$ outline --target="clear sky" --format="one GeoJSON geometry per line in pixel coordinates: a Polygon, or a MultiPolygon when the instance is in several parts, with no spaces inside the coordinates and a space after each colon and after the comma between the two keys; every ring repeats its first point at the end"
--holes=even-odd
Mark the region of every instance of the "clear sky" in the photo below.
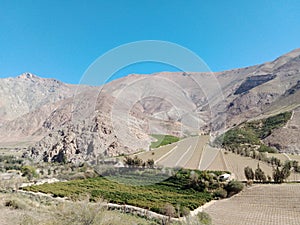
{"type": "MultiPolygon", "coordinates": [[[[232,0],[181,0],[150,0],[85,0],[0,0],[0,77],[16,76],[24,72],[31,72],[43,77],[54,77],[67,83],[78,83],[84,72],[92,62],[107,51],[120,45],[139,40],[161,40],[173,42],[188,48],[198,54],[208,65],[212,71],[218,71],[253,65],[269,61],[300,46],[300,0],[254,0],[250,1],[232,0]]],[[[125,69],[123,75],[127,73],[150,73],[162,70],[177,70],[168,66],[154,65],[150,63],[125,69]]]]}

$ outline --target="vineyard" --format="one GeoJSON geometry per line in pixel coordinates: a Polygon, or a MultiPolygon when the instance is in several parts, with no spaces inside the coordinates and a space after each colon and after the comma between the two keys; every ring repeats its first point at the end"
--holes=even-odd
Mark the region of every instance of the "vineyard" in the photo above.
{"type": "Polygon", "coordinates": [[[245,190],[232,198],[218,201],[204,210],[213,218],[213,224],[224,225],[230,224],[233,225],[241,225],[239,224],[248,225],[258,224],[271,225],[281,225],[285,224],[292,225],[298,225],[300,220],[300,207],[299,203],[300,195],[299,188],[300,190],[300,184],[284,184],[280,185],[258,185],[245,190]]]}

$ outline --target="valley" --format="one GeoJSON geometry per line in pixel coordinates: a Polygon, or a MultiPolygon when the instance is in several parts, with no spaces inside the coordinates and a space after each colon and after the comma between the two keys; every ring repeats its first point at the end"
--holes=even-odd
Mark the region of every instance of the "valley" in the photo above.
{"type": "MultiPolygon", "coordinates": [[[[245,224],[258,224],[258,220],[266,224],[275,224],[274,220],[287,224],[295,224],[297,207],[291,195],[298,196],[297,188],[300,181],[300,165],[299,82],[300,50],[296,49],[272,61],[260,65],[214,73],[196,72],[163,72],[150,75],[130,75],[110,82],[100,87],[65,84],[55,79],[47,79],[28,73],[15,77],[0,79],[0,116],[0,189],[4,199],[0,209],[14,211],[19,219],[24,212],[33,223],[39,223],[31,209],[42,203],[42,214],[54,220],[46,211],[57,212],[60,199],[75,208],[96,206],[101,208],[92,217],[102,213],[113,217],[117,215],[140,224],[148,224],[149,220],[131,215],[112,211],[96,204],[105,202],[122,211],[122,205],[137,210],[133,212],[147,211],[157,214],[158,220],[151,220],[155,224],[166,223],[183,224],[209,215],[215,224],[237,224],[246,214],[255,215],[245,219],[245,224]],[[52,199],[46,204],[36,197],[42,193],[52,199]],[[209,79],[213,76],[218,83],[220,90],[213,89],[215,84],[209,79]],[[241,212],[228,217],[232,211],[241,212]],[[282,204],[287,212],[280,212],[282,204]],[[276,217],[272,218],[271,213],[276,213],[276,217]],[[276,195],[276,203],[271,204],[276,195]],[[228,176],[224,181],[221,175],[228,176]],[[25,193],[27,197],[18,194],[25,193]],[[224,223],[219,218],[226,219],[224,223]]],[[[58,218],[62,221],[66,214],[75,214],[70,210],[58,218]]]]}

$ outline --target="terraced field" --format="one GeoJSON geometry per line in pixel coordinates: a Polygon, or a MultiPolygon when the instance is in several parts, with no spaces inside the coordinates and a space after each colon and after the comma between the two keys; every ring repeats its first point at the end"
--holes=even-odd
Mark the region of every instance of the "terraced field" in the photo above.
{"type": "MultiPolygon", "coordinates": [[[[139,157],[144,160],[151,159],[155,160],[156,164],[168,167],[181,167],[191,169],[207,170],[230,171],[233,175],[235,179],[242,180],[246,180],[244,173],[244,168],[249,165],[254,171],[259,163],[262,170],[272,178],[273,168],[269,164],[255,159],[238,155],[231,152],[214,148],[208,145],[209,140],[209,136],[201,136],[199,137],[192,137],[184,139],[176,143],[161,147],[154,150],[138,154],[139,157]]],[[[284,162],[287,160],[296,160],[300,162],[300,155],[294,155],[269,153],[268,157],[274,156],[284,162]]],[[[294,174],[293,172],[289,178],[289,181],[300,180],[300,173],[294,174]]]]}
{"type": "Polygon", "coordinates": [[[174,143],[169,145],[160,147],[154,150],[141,153],[137,154],[136,155],[140,158],[144,160],[151,159],[153,159],[155,161],[159,160],[162,157],[167,154],[173,149],[177,146],[177,143],[174,143]]]}
{"type": "Polygon", "coordinates": [[[300,196],[300,184],[283,184],[279,185],[256,185],[229,199],[221,200],[216,202],[205,209],[205,212],[209,213],[213,220],[213,224],[222,225],[276,225],[298,225],[300,220],[300,206],[299,202],[300,196]]]}
{"type": "Polygon", "coordinates": [[[177,167],[175,166],[193,169],[198,169],[203,156],[202,153],[204,148],[207,144],[209,140],[209,136],[198,136],[196,137],[192,137],[184,139],[176,143],[161,147],[151,151],[145,152],[138,154],[138,157],[144,160],[150,159],[154,159],[157,164],[168,167],[177,167]]]}

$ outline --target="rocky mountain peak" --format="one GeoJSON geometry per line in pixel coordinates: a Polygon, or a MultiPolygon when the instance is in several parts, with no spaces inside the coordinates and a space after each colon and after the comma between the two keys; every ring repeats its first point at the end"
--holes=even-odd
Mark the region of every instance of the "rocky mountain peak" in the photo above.
{"type": "Polygon", "coordinates": [[[26,72],[22,74],[17,77],[17,78],[22,79],[35,79],[39,78],[39,77],[31,73],[27,72],[26,72]]]}

